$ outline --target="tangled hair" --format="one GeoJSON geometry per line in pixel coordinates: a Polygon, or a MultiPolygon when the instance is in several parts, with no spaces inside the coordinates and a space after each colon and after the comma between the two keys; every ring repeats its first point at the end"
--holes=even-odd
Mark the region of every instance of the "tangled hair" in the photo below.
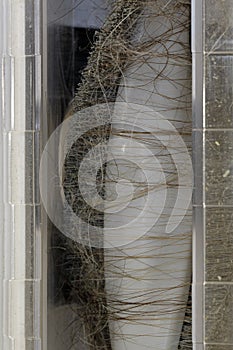
{"type": "MultiPolygon", "coordinates": [[[[165,44],[174,40],[174,33],[178,38],[180,33],[190,30],[190,1],[168,1],[166,6],[162,6],[163,1],[135,0],[116,0],[112,6],[112,10],[101,30],[97,33],[86,67],[83,71],[81,81],[67,111],[66,118],[88,107],[115,102],[118,94],[125,85],[124,75],[126,70],[139,62],[149,61],[156,57],[163,61],[159,71],[155,71],[153,85],[156,92],[157,81],[166,80],[172,84],[183,85],[183,81],[171,82],[166,75],[166,69],[169,64],[191,67],[190,46],[181,42],[177,43],[184,49],[179,52],[169,52],[165,44]],[[145,20],[148,16],[156,18],[166,18],[169,24],[166,31],[156,33],[151,37],[144,38],[140,37],[140,32],[145,20]],[[164,49],[158,53],[153,48],[160,44],[164,49]]],[[[132,300],[125,302],[117,299],[117,293],[110,294],[106,292],[106,265],[108,270],[113,266],[115,273],[114,262],[118,253],[121,260],[128,259],[139,259],[142,258],[121,253],[119,249],[113,253],[108,252],[106,262],[104,248],[93,247],[70,240],[63,240],[61,244],[63,252],[57,263],[63,265],[62,276],[70,291],[67,297],[71,307],[77,316],[77,324],[74,336],[74,344],[80,341],[90,349],[96,350],[101,349],[112,350],[109,322],[122,319],[137,323],[146,321],[157,315],[153,315],[157,292],[152,290],[142,298],[135,297],[132,292],[125,298],[132,300]],[[143,305],[151,304],[151,311],[141,315],[140,310],[143,305]]],[[[74,143],[65,161],[63,182],[65,197],[75,213],[86,222],[99,227],[104,227],[104,214],[88,205],[82,197],[78,182],[78,169],[85,155],[96,145],[103,142],[107,143],[111,135],[116,135],[119,131],[114,129],[109,122],[105,127],[93,128],[74,143]]],[[[165,300],[159,301],[167,305],[168,313],[181,309],[187,309],[181,335],[179,349],[191,349],[191,297],[187,300],[165,300]]],[[[106,164],[97,175],[96,184],[99,194],[103,199],[106,195],[106,182],[112,180],[107,177],[106,164]]],[[[185,89],[184,95],[176,97],[176,112],[180,109],[190,114],[190,90],[185,89]]],[[[164,246],[183,243],[186,251],[186,241],[190,239],[191,232],[182,232],[177,239],[171,238],[163,239],[164,246]]],[[[185,139],[190,140],[190,123],[177,122],[176,126],[185,139]]],[[[176,176],[167,176],[167,187],[177,187],[176,176]]],[[[169,162],[169,157],[161,150],[161,157],[169,162]]],[[[165,95],[161,96],[164,100],[170,101],[170,97],[165,95]]],[[[131,133],[125,137],[133,137],[131,133]]]]}
{"type": "Polygon", "coordinates": [[[110,15],[98,34],[90,55],[87,65],[82,74],[82,82],[78,85],[77,93],[71,104],[70,111],[71,114],[93,105],[104,103],[114,102],[123,72],[126,66],[129,62],[129,56],[135,54],[131,42],[131,37],[140,14],[143,8],[143,2],[137,0],[121,1],[117,0],[114,4],[110,15]]]}

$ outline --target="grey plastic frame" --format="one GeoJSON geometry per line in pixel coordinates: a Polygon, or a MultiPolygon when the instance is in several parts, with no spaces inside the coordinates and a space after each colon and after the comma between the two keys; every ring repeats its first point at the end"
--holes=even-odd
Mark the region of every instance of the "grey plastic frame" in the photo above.
{"type": "Polygon", "coordinates": [[[193,350],[204,350],[204,337],[203,332],[204,320],[203,295],[204,273],[204,253],[203,249],[204,243],[204,194],[203,171],[203,154],[204,150],[203,135],[203,0],[192,0],[192,67],[193,72],[192,77],[193,85],[192,89],[193,103],[193,157],[194,179],[193,206],[193,274],[192,297],[192,322],[193,350]]]}

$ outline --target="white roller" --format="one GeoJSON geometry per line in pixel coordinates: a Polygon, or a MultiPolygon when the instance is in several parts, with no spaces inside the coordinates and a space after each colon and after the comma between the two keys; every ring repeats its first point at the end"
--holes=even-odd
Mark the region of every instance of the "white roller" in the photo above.
{"type": "Polygon", "coordinates": [[[189,11],[186,6],[177,11],[172,17],[154,16],[157,9],[164,7],[164,0],[145,10],[148,15],[142,16],[142,20],[136,31],[141,33],[140,40],[145,42],[151,36],[155,37],[155,44],[150,48],[150,52],[138,59],[125,71],[121,89],[118,94],[117,102],[126,102],[123,106],[123,112],[119,113],[119,104],[117,104],[112,123],[114,129],[123,129],[129,137],[122,134],[112,135],[109,141],[110,157],[116,160],[108,162],[107,173],[109,180],[106,184],[107,198],[115,200],[113,204],[105,202],[105,241],[114,248],[105,250],[105,272],[113,350],[142,350],[146,349],[165,350],[174,350],[178,348],[191,276],[191,213],[188,205],[191,192],[191,162],[186,146],[191,142],[188,135],[182,144],[182,137],[173,133],[173,128],[185,127],[191,120],[190,91],[191,87],[190,64],[185,59],[189,45],[189,28],[180,31],[180,23],[189,22],[189,11]],[[132,200],[132,185],[145,190],[145,186],[138,184],[146,179],[150,187],[149,194],[132,200]],[[143,136],[146,140],[141,148],[129,135],[142,129],[149,130],[152,134],[148,136],[138,133],[139,141],[143,136]],[[179,173],[179,188],[165,188],[165,178],[170,179],[172,173],[179,173]],[[136,225],[134,219],[141,211],[146,208],[136,225]],[[160,45],[156,40],[164,32],[163,40],[160,45]],[[115,182],[119,181],[116,191],[119,195],[116,201],[115,182]],[[120,227],[114,231],[117,239],[112,239],[113,228],[120,227]],[[145,204],[147,196],[151,202],[149,207],[145,204]],[[162,74],[156,78],[157,73],[164,67],[162,74]],[[166,49],[170,58],[164,56],[166,49]],[[154,141],[154,136],[158,137],[158,142],[154,141]],[[160,213],[164,206],[164,212],[160,213]]]}

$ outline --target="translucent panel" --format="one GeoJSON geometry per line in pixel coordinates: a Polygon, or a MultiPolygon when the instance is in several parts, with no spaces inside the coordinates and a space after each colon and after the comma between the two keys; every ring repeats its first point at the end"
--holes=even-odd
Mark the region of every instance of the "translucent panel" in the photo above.
{"type": "Polygon", "coordinates": [[[205,136],[206,147],[205,160],[206,174],[205,178],[206,184],[205,191],[206,189],[206,205],[233,205],[233,168],[232,170],[233,163],[233,131],[206,131],[205,136]]]}
{"type": "MultiPolygon", "coordinates": [[[[191,269],[191,223],[192,213],[188,204],[184,219],[172,234],[164,235],[166,223],[178,197],[176,171],[172,153],[183,159],[191,153],[191,66],[190,43],[190,2],[164,1],[89,1],[69,0],[58,3],[54,0],[48,0],[48,125],[48,134],[58,135],[61,130],[60,137],[56,139],[47,153],[55,164],[55,171],[49,177],[50,186],[46,192],[52,208],[59,208],[59,203],[53,203],[53,190],[64,189],[63,204],[65,198],[77,217],[82,216],[84,223],[79,226],[72,222],[70,210],[66,217],[66,225],[56,224],[63,219],[63,212],[49,213],[51,221],[48,225],[48,349],[68,350],[81,349],[135,350],[148,349],[170,350],[191,348],[191,297],[190,293],[191,269]],[[89,154],[94,156],[92,164],[97,164],[95,147],[103,137],[103,128],[92,127],[97,120],[108,121],[112,108],[117,112],[112,127],[118,130],[117,117],[126,114],[128,119],[124,122],[122,134],[126,135],[127,126],[132,121],[132,131],[137,129],[136,124],[140,120],[149,130],[136,138],[139,142],[145,137],[144,146],[152,148],[152,157],[144,152],[142,157],[138,147],[134,147],[133,160],[140,160],[152,172],[159,168],[153,162],[153,158],[158,158],[160,173],[172,178],[165,208],[159,219],[143,237],[126,244],[130,232],[138,232],[154,219],[163,206],[159,194],[142,214],[143,222],[133,221],[146,201],[142,190],[139,198],[134,197],[133,204],[116,213],[94,212],[92,205],[97,197],[91,193],[97,182],[98,192],[104,201],[121,175],[124,183],[133,174],[139,189],[144,178],[132,161],[128,167],[112,159],[100,168],[95,176],[94,186],[90,178],[94,169],[86,167],[82,181],[88,185],[82,193],[80,187],[80,161],[89,154]],[[108,228],[120,226],[118,240],[120,247],[113,245],[101,247],[110,235],[105,230],[105,235],[98,236],[98,247],[93,243],[91,230],[96,224],[101,232],[108,228]],[[62,148],[68,140],[70,131],[76,137],[64,165],[61,161],[62,148]],[[60,184],[56,165],[59,160],[62,164],[63,179],[60,184]],[[81,125],[89,125],[88,131],[78,137],[81,125]],[[157,139],[151,144],[148,135],[153,129],[157,139]],[[182,144],[177,145],[172,138],[177,131],[182,144]],[[68,123],[76,115],[78,123],[74,127],[68,123]],[[161,120],[167,125],[167,131],[160,131],[161,120]],[[129,224],[127,233],[121,226],[122,221],[129,224]],[[169,138],[163,146],[160,141],[164,136],[169,138]],[[56,128],[64,122],[65,130],[56,128]],[[122,103],[126,107],[125,111],[118,106],[122,103]],[[153,111],[148,115],[148,107],[153,111]],[[70,234],[70,227],[75,235],[70,234]]],[[[183,191],[172,222],[177,223],[188,196],[183,191]]],[[[122,139],[109,154],[119,151],[128,154],[128,146],[122,139]]],[[[111,132],[108,125],[103,141],[108,144],[111,132]]],[[[191,171],[181,191],[191,185],[191,171]]],[[[197,142],[202,145],[202,132],[197,142]]],[[[202,176],[196,186],[202,186],[202,176]]],[[[185,173],[183,163],[180,173],[185,173]]],[[[199,204],[203,200],[199,195],[199,204]]]]}
{"type": "Polygon", "coordinates": [[[231,350],[233,349],[233,345],[228,345],[220,344],[222,345],[217,344],[219,345],[207,345],[205,346],[205,350],[221,350],[219,349],[224,350],[231,350]]]}
{"type": "Polygon", "coordinates": [[[41,54],[41,21],[40,23],[41,15],[41,9],[42,9],[40,1],[29,0],[25,1],[16,1],[13,0],[3,3],[6,11],[4,15],[8,16],[5,22],[5,28],[8,40],[7,44],[7,54],[14,56],[32,56],[41,54]],[[18,20],[20,19],[24,25],[23,26],[19,26],[18,20]]]}
{"type": "MultiPolygon", "coordinates": [[[[42,278],[41,269],[41,261],[40,257],[41,251],[41,238],[39,226],[40,222],[36,222],[40,216],[40,206],[33,206],[28,205],[25,209],[26,225],[26,238],[25,236],[26,244],[25,242],[27,254],[25,270],[26,280],[32,280],[34,279],[39,280],[42,278]]],[[[17,209],[15,207],[15,212],[17,209]]]]}
{"type": "Polygon", "coordinates": [[[233,19],[232,21],[233,4],[232,0],[226,0],[222,1],[216,0],[207,0],[203,3],[205,3],[205,48],[206,52],[214,52],[218,51],[227,52],[233,52],[233,41],[232,37],[233,33],[233,19]]]}
{"type": "Polygon", "coordinates": [[[233,106],[232,102],[233,98],[233,68],[232,70],[233,62],[233,57],[228,55],[226,56],[220,56],[212,55],[206,57],[205,86],[205,94],[206,114],[205,118],[207,128],[233,128],[233,106]]]}
{"type": "Polygon", "coordinates": [[[233,321],[233,285],[223,284],[207,284],[205,288],[205,314],[206,312],[205,321],[205,341],[208,343],[218,343],[220,347],[223,344],[230,345],[228,344],[233,344],[233,334],[231,325],[233,321]]]}
{"type": "Polygon", "coordinates": [[[41,63],[41,56],[35,56],[23,57],[4,57],[3,62],[3,67],[2,71],[3,75],[3,105],[2,107],[4,112],[3,116],[4,128],[7,131],[13,130],[22,131],[28,131],[39,130],[40,126],[40,109],[39,111],[41,100],[41,79],[40,75],[41,63]],[[22,92],[25,87],[27,94],[22,95],[22,92]],[[21,117],[25,114],[25,119],[21,117]]]}
{"type": "Polygon", "coordinates": [[[38,134],[33,132],[12,132],[8,134],[8,147],[10,159],[10,177],[12,180],[10,188],[11,190],[11,194],[9,199],[12,204],[34,204],[39,201],[38,192],[38,175],[34,176],[36,170],[38,173],[38,164],[35,162],[38,161],[38,157],[35,157],[39,150],[39,143],[37,142],[38,138],[38,134]],[[25,153],[20,152],[21,147],[26,147],[25,153]],[[25,188],[21,185],[24,183],[25,184],[25,188]],[[34,168],[37,166],[37,169],[34,168]]]}
{"type": "Polygon", "coordinates": [[[206,281],[233,282],[233,214],[233,208],[218,208],[207,208],[206,213],[206,251],[205,255],[206,259],[206,281]]]}
{"type": "Polygon", "coordinates": [[[193,283],[193,319],[194,325],[193,346],[194,350],[212,350],[233,349],[232,323],[233,305],[233,238],[232,234],[233,218],[233,118],[232,112],[233,84],[233,23],[232,19],[233,9],[233,0],[220,1],[216,0],[194,0],[192,6],[195,11],[193,30],[193,46],[194,50],[193,61],[194,78],[193,93],[193,107],[194,129],[199,129],[194,131],[194,203],[195,213],[194,220],[193,283]],[[202,133],[202,138],[198,133],[202,133]]]}

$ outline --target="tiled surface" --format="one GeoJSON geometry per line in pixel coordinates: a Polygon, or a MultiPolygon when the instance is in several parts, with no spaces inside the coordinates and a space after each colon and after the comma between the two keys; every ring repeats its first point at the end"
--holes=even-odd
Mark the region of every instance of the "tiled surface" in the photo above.
{"type": "Polygon", "coordinates": [[[205,3],[205,48],[206,52],[211,52],[222,51],[233,52],[233,19],[232,15],[233,11],[233,0],[205,0],[204,5],[205,3]]]}
{"type": "Polygon", "coordinates": [[[205,112],[206,128],[233,128],[233,60],[233,56],[222,56],[212,55],[210,56],[206,56],[205,69],[205,112]]]}
{"type": "Polygon", "coordinates": [[[205,346],[205,350],[233,350],[233,345],[232,345],[216,344],[214,345],[207,345],[205,346]]]}
{"type": "Polygon", "coordinates": [[[233,282],[233,208],[207,208],[206,213],[206,230],[205,255],[206,259],[205,263],[206,273],[206,281],[227,282],[233,282]]]}
{"type": "Polygon", "coordinates": [[[233,319],[233,285],[229,285],[207,284],[205,287],[205,341],[208,343],[220,343],[228,345],[233,343],[232,321],[233,319]]]}
{"type": "Polygon", "coordinates": [[[213,205],[217,206],[228,205],[233,205],[233,130],[228,131],[206,131],[205,136],[205,187],[206,205],[213,205]]]}
{"type": "Polygon", "coordinates": [[[195,0],[195,16],[200,15],[203,21],[194,17],[194,20],[199,27],[195,29],[195,41],[202,42],[202,32],[204,41],[202,53],[199,59],[194,55],[194,102],[194,129],[198,129],[204,138],[194,136],[194,204],[201,213],[194,217],[194,228],[199,227],[199,222],[204,218],[203,229],[199,228],[197,233],[194,229],[195,236],[194,245],[195,258],[194,273],[198,283],[203,286],[202,291],[195,300],[196,310],[200,315],[200,303],[205,307],[200,319],[194,314],[199,323],[195,325],[196,329],[205,329],[204,340],[196,335],[199,344],[207,350],[233,350],[233,333],[232,329],[233,319],[233,206],[233,94],[233,0],[205,0],[201,1],[195,0]],[[202,23],[204,28],[199,29],[202,23]],[[204,259],[201,258],[204,250],[204,259]],[[204,10],[202,18],[202,5],[204,10]],[[203,198],[201,195],[203,185],[203,198]],[[199,180],[203,177],[203,183],[199,180]]]}

